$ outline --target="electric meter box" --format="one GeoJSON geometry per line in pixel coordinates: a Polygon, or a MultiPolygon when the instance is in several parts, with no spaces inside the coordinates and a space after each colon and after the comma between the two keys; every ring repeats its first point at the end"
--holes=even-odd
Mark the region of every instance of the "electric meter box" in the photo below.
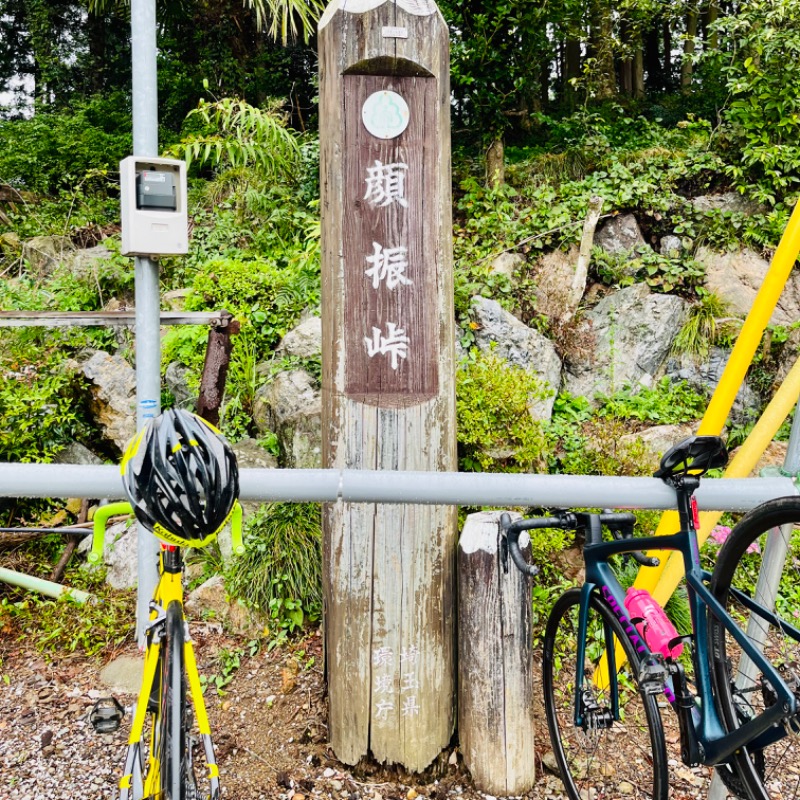
{"type": "Polygon", "coordinates": [[[145,158],[133,156],[123,160],[120,164],[122,255],[154,257],[164,255],[186,254],[188,250],[188,227],[186,163],[181,160],[161,158],[145,158]]]}

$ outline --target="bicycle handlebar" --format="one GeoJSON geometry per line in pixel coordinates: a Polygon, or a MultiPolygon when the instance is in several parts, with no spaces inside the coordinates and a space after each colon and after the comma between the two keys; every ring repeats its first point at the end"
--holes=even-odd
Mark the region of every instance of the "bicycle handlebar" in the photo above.
{"type": "MultiPolygon", "coordinates": [[[[500,518],[500,531],[515,566],[524,574],[534,578],[540,571],[539,567],[526,562],[519,545],[519,537],[522,532],[531,530],[551,528],[566,530],[586,529],[589,544],[599,544],[602,540],[601,526],[606,524],[616,539],[626,538],[632,534],[635,516],[627,512],[580,513],[565,511],[555,516],[524,519],[512,522],[509,513],[503,513],[500,518]]],[[[631,551],[630,555],[642,566],[659,566],[659,559],[646,556],[641,551],[631,551]]]]}
{"type": "MultiPolygon", "coordinates": [[[[106,526],[110,517],[120,515],[130,515],[133,511],[132,506],[126,502],[117,502],[101,506],[96,510],[93,518],[92,547],[87,558],[88,562],[93,565],[99,565],[102,561],[106,526]]],[[[242,522],[243,512],[241,504],[237,501],[234,505],[230,519],[231,527],[232,548],[235,555],[240,556],[245,552],[242,535],[242,522]]]]}

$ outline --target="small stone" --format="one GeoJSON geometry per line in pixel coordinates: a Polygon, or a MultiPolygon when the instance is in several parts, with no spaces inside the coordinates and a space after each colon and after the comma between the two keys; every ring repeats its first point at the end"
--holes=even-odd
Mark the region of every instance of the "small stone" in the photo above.
{"type": "Polygon", "coordinates": [[[418,792],[413,788],[410,788],[406,796],[407,800],[416,800],[419,796],[418,792]]]}
{"type": "Polygon", "coordinates": [[[294,793],[296,794],[292,795],[291,800],[305,800],[305,796],[303,794],[299,793],[294,793]]]}
{"type": "Polygon", "coordinates": [[[335,779],[331,781],[331,786],[334,791],[341,791],[343,788],[343,782],[337,779],[335,779]]]}
{"type": "Polygon", "coordinates": [[[281,671],[282,680],[281,691],[284,694],[290,694],[296,687],[296,674],[287,668],[283,668],[281,671]]]}
{"type": "Polygon", "coordinates": [[[334,769],[330,768],[326,768],[323,773],[323,777],[327,778],[331,778],[335,776],[336,775],[336,771],[334,769]]]}

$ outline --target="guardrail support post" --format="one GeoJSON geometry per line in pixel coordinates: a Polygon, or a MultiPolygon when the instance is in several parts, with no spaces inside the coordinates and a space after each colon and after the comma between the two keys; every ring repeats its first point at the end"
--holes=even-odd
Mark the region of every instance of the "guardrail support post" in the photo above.
{"type": "MultiPolygon", "coordinates": [[[[501,511],[470,514],[460,537],[458,556],[458,597],[459,619],[458,642],[458,727],[461,753],[478,789],[494,796],[518,796],[526,793],[535,782],[534,735],[534,673],[531,620],[531,581],[510,562],[508,573],[504,572],[498,549],[498,524],[501,511]]],[[[527,556],[530,540],[522,552],[527,556]]],[[[519,519],[520,514],[512,514],[512,519],[519,519]]]]}

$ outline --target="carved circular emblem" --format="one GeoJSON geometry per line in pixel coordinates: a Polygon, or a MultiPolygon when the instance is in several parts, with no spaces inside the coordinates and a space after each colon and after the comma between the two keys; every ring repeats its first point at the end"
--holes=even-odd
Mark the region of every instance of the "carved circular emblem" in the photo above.
{"type": "Polygon", "coordinates": [[[397,137],[407,128],[409,121],[409,109],[405,100],[398,93],[388,90],[372,93],[366,100],[362,109],[362,120],[368,132],[377,138],[384,139],[392,139],[397,137]]]}

